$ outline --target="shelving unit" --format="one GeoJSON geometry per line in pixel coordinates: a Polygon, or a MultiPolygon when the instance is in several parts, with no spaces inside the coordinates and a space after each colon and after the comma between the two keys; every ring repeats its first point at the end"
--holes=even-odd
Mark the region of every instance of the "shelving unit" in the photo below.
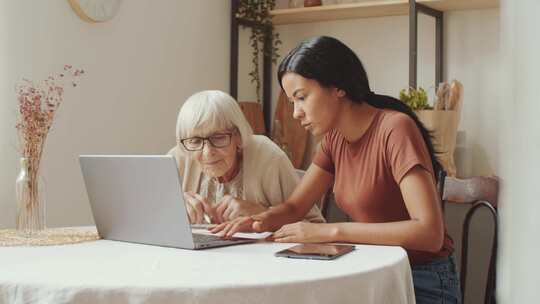
{"type": "MultiPolygon", "coordinates": [[[[274,25],[278,25],[302,23],[330,21],[337,20],[389,16],[397,16],[409,14],[409,0],[372,0],[348,4],[340,4],[302,8],[284,9],[277,9],[270,12],[274,25]]],[[[499,5],[497,0],[417,0],[416,3],[432,9],[444,12],[448,11],[478,9],[495,8],[499,5]]]]}
{"type": "MultiPolygon", "coordinates": [[[[444,12],[450,11],[495,8],[499,6],[499,0],[370,0],[355,3],[288,9],[277,9],[270,12],[274,25],[279,25],[328,21],[346,19],[409,15],[409,86],[415,88],[417,84],[417,24],[418,12],[434,17],[436,21],[435,50],[436,54],[435,73],[435,83],[437,84],[443,81],[443,22],[444,12]]],[[[238,19],[236,13],[238,6],[238,0],[231,0],[231,45],[230,92],[233,97],[237,98],[238,86],[238,36],[239,26],[261,26],[254,23],[238,19]]],[[[266,132],[270,133],[271,101],[271,70],[272,66],[271,59],[264,56],[263,61],[263,108],[266,132]]],[[[269,28],[264,47],[269,47],[273,44],[271,40],[272,33],[269,28]]]]}

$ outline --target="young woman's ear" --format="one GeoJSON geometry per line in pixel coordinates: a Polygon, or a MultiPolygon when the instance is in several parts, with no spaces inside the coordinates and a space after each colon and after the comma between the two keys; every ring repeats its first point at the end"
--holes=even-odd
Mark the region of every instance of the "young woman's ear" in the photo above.
{"type": "Polygon", "coordinates": [[[346,96],[346,92],[344,90],[337,88],[335,88],[335,93],[338,98],[341,98],[346,96]]]}

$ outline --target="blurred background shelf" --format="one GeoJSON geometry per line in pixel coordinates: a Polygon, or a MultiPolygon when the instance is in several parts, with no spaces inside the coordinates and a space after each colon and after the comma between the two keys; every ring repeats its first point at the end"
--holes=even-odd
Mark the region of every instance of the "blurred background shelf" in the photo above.
{"type": "MultiPolygon", "coordinates": [[[[418,0],[414,1],[404,0],[361,0],[354,3],[327,5],[310,7],[279,9],[271,10],[272,24],[277,25],[294,24],[314,22],[314,23],[334,20],[391,16],[403,16],[408,15],[409,19],[409,87],[417,88],[417,53],[418,15],[420,13],[433,17],[435,21],[435,86],[444,80],[443,24],[444,14],[450,11],[495,8],[499,7],[499,0],[418,0]]],[[[237,99],[238,97],[239,26],[251,27],[264,27],[264,25],[237,17],[237,12],[240,0],[231,0],[231,29],[230,72],[230,95],[237,99]]],[[[271,132],[272,86],[272,59],[268,56],[263,56],[262,65],[262,108],[264,119],[264,133],[270,137],[271,132]]],[[[270,48],[272,44],[272,29],[266,29],[266,37],[263,48],[270,48]]]]}
{"type": "MultiPolygon", "coordinates": [[[[409,13],[409,0],[373,0],[371,1],[361,1],[356,3],[331,5],[311,7],[283,9],[273,10],[269,13],[273,16],[272,21],[274,25],[316,22],[345,19],[406,15],[409,13]]],[[[417,0],[417,3],[439,11],[467,10],[476,9],[494,8],[499,6],[499,0],[417,0]]]]}

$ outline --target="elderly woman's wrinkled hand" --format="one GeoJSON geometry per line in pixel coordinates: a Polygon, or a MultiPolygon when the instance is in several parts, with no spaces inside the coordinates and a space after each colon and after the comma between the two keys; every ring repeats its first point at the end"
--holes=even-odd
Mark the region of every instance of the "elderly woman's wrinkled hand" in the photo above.
{"type": "Polygon", "coordinates": [[[241,216],[248,216],[257,214],[265,211],[266,208],[256,203],[250,202],[234,197],[230,195],[225,195],[222,199],[214,208],[218,223],[222,223],[231,220],[235,219],[241,216]]]}
{"type": "Polygon", "coordinates": [[[209,229],[212,233],[216,233],[228,237],[232,236],[235,232],[254,232],[252,225],[254,221],[251,216],[240,216],[230,221],[224,222],[210,229],[209,229]]]}
{"type": "Polygon", "coordinates": [[[270,225],[269,220],[269,216],[266,211],[265,212],[250,216],[241,216],[234,219],[230,221],[224,222],[210,229],[209,230],[213,233],[219,233],[224,236],[229,237],[233,236],[237,232],[262,232],[269,231],[270,225]]]}
{"type": "Polygon", "coordinates": [[[191,224],[200,224],[204,223],[204,218],[205,212],[209,216],[213,223],[214,221],[215,223],[216,215],[214,208],[200,195],[196,193],[192,192],[184,192],[184,196],[188,213],[189,219],[191,224]]]}

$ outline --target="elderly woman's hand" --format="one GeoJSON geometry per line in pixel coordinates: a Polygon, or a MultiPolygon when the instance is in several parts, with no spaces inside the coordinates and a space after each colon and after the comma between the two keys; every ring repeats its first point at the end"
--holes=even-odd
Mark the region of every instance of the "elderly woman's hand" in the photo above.
{"type": "Polygon", "coordinates": [[[219,223],[225,222],[236,218],[242,216],[248,216],[257,214],[262,212],[266,210],[266,208],[257,203],[245,201],[234,197],[230,195],[225,195],[222,199],[214,208],[217,219],[219,223]]]}
{"type": "Polygon", "coordinates": [[[241,216],[229,221],[219,224],[215,227],[208,229],[213,233],[220,233],[225,236],[229,237],[233,236],[235,232],[264,232],[269,231],[269,222],[268,224],[269,215],[265,212],[250,216],[241,216]]]}
{"type": "Polygon", "coordinates": [[[231,221],[227,221],[210,228],[209,229],[211,233],[218,234],[228,237],[232,236],[235,232],[254,232],[252,225],[254,221],[251,216],[240,216],[231,221]]]}
{"type": "Polygon", "coordinates": [[[196,193],[192,192],[184,192],[184,196],[188,213],[189,219],[191,224],[199,224],[204,223],[204,217],[205,213],[209,215],[212,220],[216,217],[214,209],[202,196],[196,193]]]}

